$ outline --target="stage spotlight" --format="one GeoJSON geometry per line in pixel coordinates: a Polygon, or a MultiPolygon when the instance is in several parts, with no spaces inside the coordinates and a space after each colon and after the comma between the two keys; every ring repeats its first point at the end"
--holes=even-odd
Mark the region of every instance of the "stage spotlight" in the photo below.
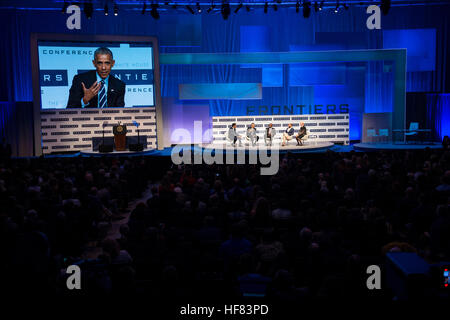
{"type": "Polygon", "coordinates": [[[93,10],[93,3],[89,1],[90,2],[85,2],[84,5],[84,12],[86,16],[87,19],[91,19],[92,18],[93,10]]]}
{"type": "Polygon", "coordinates": [[[194,15],[195,13],[195,12],[192,8],[191,6],[187,5],[186,6],[186,7],[190,13],[194,15]]]}
{"type": "Polygon", "coordinates": [[[319,8],[319,10],[320,12],[323,8],[324,1],[321,1],[319,8]]]}
{"type": "Polygon", "coordinates": [[[150,13],[152,17],[156,20],[158,20],[160,17],[158,10],[157,10],[159,6],[157,3],[152,3],[151,6],[151,11],[150,13]]]}
{"type": "Polygon", "coordinates": [[[146,11],[147,7],[146,2],[144,1],[142,10],[141,14],[143,14],[144,15],[146,11]]]}
{"type": "Polygon", "coordinates": [[[338,0],[336,3],[336,6],[334,10],[335,13],[338,13],[339,9],[339,6],[340,4],[338,0]]]}
{"type": "Polygon", "coordinates": [[[118,16],[118,11],[119,13],[118,7],[116,3],[114,3],[114,16],[118,16]]]}
{"type": "Polygon", "coordinates": [[[390,9],[391,5],[391,0],[381,0],[380,8],[382,13],[384,14],[382,15],[387,15],[390,9]]]}
{"type": "Polygon", "coordinates": [[[229,3],[222,3],[221,13],[223,17],[224,20],[227,20],[231,12],[231,9],[229,3]]]}
{"type": "Polygon", "coordinates": [[[246,5],[246,11],[249,12],[250,12],[250,6],[248,5],[246,5]]]}
{"type": "Polygon", "coordinates": [[[311,13],[310,2],[303,2],[303,17],[305,18],[309,18],[309,17],[311,13]]]}
{"type": "Polygon", "coordinates": [[[104,7],[104,15],[107,16],[108,16],[109,12],[108,4],[106,3],[104,7]]]}
{"type": "Polygon", "coordinates": [[[211,6],[207,9],[207,13],[210,13],[215,7],[214,3],[213,5],[212,3],[211,6]]]}
{"type": "Polygon", "coordinates": [[[264,13],[267,14],[268,10],[268,4],[269,3],[265,2],[264,9],[264,13]]]}
{"type": "Polygon", "coordinates": [[[65,14],[68,7],[69,7],[69,3],[66,1],[65,0],[62,8],[61,13],[65,14]]]}
{"type": "Polygon", "coordinates": [[[300,4],[298,0],[296,3],[296,13],[300,12],[299,11],[300,4]]]}
{"type": "Polygon", "coordinates": [[[236,14],[237,14],[239,10],[243,7],[243,5],[241,2],[236,8],[234,12],[236,14]]]}
{"type": "Polygon", "coordinates": [[[203,12],[202,11],[201,7],[198,1],[196,4],[197,12],[199,13],[203,12]]]}

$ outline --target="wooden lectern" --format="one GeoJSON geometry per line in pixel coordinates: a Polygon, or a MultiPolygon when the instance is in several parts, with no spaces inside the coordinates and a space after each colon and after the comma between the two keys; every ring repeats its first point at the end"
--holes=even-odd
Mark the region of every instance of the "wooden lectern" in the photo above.
{"type": "Polygon", "coordinates": [[[126,136],[127,130],[126,125],[117,124],[119,125],[113,125],[114,142],[116,151],[125,151],[126,149],[126,136]]]}

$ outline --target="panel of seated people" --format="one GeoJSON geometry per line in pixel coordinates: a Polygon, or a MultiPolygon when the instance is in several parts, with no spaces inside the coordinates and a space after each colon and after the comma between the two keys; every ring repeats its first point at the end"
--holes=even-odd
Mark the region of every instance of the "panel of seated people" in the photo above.
{"type": "Polygon", "coordinates": [[[246,140],[247,134],[247,130],[253,122],[260,142],[264,141],[266,129],[271,122],[276,132],[273,141],[278,143],[282,142],[283,136],[290,123],[294,129],[293,142],[287,143],[295,143],[295,137],[298,133],[300,129],[300,123],[303,123],[306,128],[308,143],[321,142],[329,142],[347,145],[349,144],[349,113],[344,114],[325,114],[321,115],[315,114],[306,115],[278,116],[236,116],[232,117],[228,116],[213,117],[212,121],[213,125],[213,142],[227,142],[228,130],[233,123],[236,123],[236,133],[246,140]]]}

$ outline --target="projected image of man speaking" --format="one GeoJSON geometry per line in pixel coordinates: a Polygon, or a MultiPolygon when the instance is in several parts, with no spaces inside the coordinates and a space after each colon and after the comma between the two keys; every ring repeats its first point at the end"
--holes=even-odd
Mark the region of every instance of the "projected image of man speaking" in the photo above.
{"type": "Polygon", "coordinates": [[[115,77],[109,75],[115,63],[111,50],[105,47],[99,47],[94,53],[93,65],[95,66],[96,70],[86,72],[74,76],[71,88],[69,94],[69,99],[67,104],[67,108],[94,108],[117,107],[124,107],[125,83],[115,77]]]}

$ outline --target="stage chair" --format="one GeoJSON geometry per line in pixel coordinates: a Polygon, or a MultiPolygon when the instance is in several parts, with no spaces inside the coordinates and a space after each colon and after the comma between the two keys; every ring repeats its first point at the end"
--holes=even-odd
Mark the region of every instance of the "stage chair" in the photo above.
{"type": "MultiPolygon", "coordinates": [[[[228,134],[229,133],[225,133],[225,137],[227,142],[229,142],[232,146],[233,144],[233,140],[229,139],[228,134]]],[[[242,137],[241,139],[237,139],[236,144],[237,146],[241,146],[243,144],[242,141],[242,137]]]]}
{"type": "MultiPolygon", "coordinates": [[[[295,143],[296,145],[297,141],[295,137],[296,135],[295,133],[292,137],[292,139],[288,140],[286,140],[286,146],[290,145],[288,144],[291,143],[295,143]]],[[[282,144],[283,138],[282,136],[280,140],[280,145],[282,144]]]]}
{"type": "Polygon", "coordinates": [[[388,142],[389,133],[389,129],[379,129],[379,137],[383,137],[383,142],[388,142]]]}
{"type": "MultiPolygon", "coordinates": [[[[286,140],[286,146],[290,145],[289,144],[289,143],[296,144],[297,144],[297,140],[296,138],[297,134],[294,134],[292,139],[290,140],[286,140]]],[[[304,143],[308,138],[308,134],[307,134],[301,138],[302,143],[304,143]]]]}
{"type": "Polygon", "coordinates": [[[233,144],[233,140],[229,139],[229,138],[227,133],[225,136],[227,142],[230,142],[228,143],[233,144]]]}
{"type": "Polygon", "coordinates": [[[271,141],[267,136],[267,132],[265,132],[264,135],[264,141],[266,146],[272,145],[274,141],[276,134],[275,134],[274,138],[273,136],[271,141]]]}
{"type": "Polygon", "coordinates": [[[309,135],[307,134],[300,139],[301,140],[303,144],[308,140],[309,135]]]}
{"type": "MultiPolygon", "coordinates": [[[[246,137],[246,144],[250,146],[251,144],[252,146],[252,142],[250,138],[251,137],[246,137]]],[[[255,146],[257,146],[259,142],[259,138],[256,142],[255,146]]]]}
{"type": "Polygon", "coordinates": [[[371,142],[377,142],[376,139],[378,137],[380,137],[376,134],[376,130],[372,128],[371,129],[367,129],[367,137],[370,138],[371,138],[371,142]]]}
{"type": "Polygon", "coordinates": [[[405,136],[407,137],[410,136],[416,136],[418,135],[419,123],[417,122],[411,122],[408,131],[405,132],[405,136]]]}

